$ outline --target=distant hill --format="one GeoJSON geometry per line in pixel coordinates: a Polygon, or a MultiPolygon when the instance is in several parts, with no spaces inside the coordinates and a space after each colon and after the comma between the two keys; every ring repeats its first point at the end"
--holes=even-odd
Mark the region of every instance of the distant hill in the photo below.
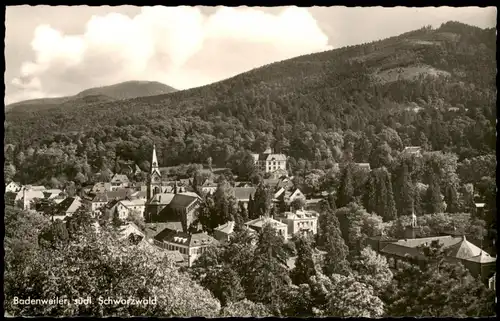
{"type": "MultiPolygon", "coordinates": [[[[483,29],[456,22],[449,22],[436,29],[426,27],[384,40],[312,54],[270,64],[210,85],[172,93],[117,101],[103,101],[80,105],[76,108],[56,107],[49,111],[27,112],[20,110],[6,114],[5,141],[23,149],[59,142],[84,143],[91,138],[91,146],[100,143],[114,156],[139,162],[149,161],[152,144],[156,144],[162,167],[182,163],[204,163],[209,155],[217,166],[225,166],[229,157],[241,149],[261,151],[270,145],[297,160],[301,158],[319,164],[334,160],[338,162],[346,149],[351,149],[355,162],[371,162],[375,153],[387,153],[386,145],[376,149],[385,140],[394,152],[405,146],[429,144],[429,149],[455,151],[461,159],[495,151],[496,87],[496,34],[494,28],[483,29]]],[[[108,91],[100,91],[114,98],[108,91]]]]}
{"type": "Polygon", "coordinates": [[[9,111],[15,108],[17,112],[21,110],[36,111],[51,109],[59,106],[70,107],[120,100],[130,99],[140,97],[153,96],[171,93],[177,90],[160,82],[148,81],[128,81],[113,85],[87,89],[73,96],[52,98],[45,98],[23,101],[11,104],[6,106],[5,110],[9,111]]]}

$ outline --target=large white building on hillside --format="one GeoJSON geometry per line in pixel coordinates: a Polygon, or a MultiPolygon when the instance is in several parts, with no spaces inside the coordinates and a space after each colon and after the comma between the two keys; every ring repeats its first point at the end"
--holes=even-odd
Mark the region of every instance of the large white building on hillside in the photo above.
{"type": "Polygon", "coordinates": [[[261,154],[252,154],[253,158],[254,158],[255,164],[258,168],[264,172],[274,174],[279,177],[280,176],[287,175],[287,159],[286,155],[279,153],[273,153],[272,149],[269,148],[261,154]]]}

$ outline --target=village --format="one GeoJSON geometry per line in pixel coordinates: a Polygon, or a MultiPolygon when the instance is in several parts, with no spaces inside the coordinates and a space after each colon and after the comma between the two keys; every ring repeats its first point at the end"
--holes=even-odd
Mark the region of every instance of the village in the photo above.
{"type": "MultiPolygon", "coordinates": [[[[87,211],[95,218],[105,213],[118,219],[120,236],[133,240],[138,240],[145,245],[160,248],[180,267],[191,267],[195,262],[209,247],[222,245],[229,242],[236,229],[236,221],[228,221],[220,224],[210,232],[204,230],[197,217],[204,197],[216,194],[223,171],[209,169],[204,181],[196,183],[194,177],[170,181],[162,172],[153,146],[150,171],[147,175],[147,182],[133,182],[127,177],[141,172],[138,166],[129,166],[121,173],[114,173],[109,182],[100,182],[84,188],[80,196],[66,197],[64,191],[57,189],[47,189],[43,186],[22,186],[14,182],[6,184],[5,204],[31,211],[36,211],[50,216],[52,220],[64,220],[79,211],[87,211]]],[[[269,147],[264,153],[252,155],[255,167],[266,174],[262,183],[272,191],[271,210],[268,214],[244,222],[243,228],[255,237],[267,223],[287,242],[297,235],[317,236],[322,202],[328,197],[329,192],[323,191],[315,195],[305,195],[293,182],[293,176],[288,176],[287,155],[273,152],[269,147]]],[[[457,235],[452,232],[425,238],[419,237],[416,217],[414,213],[411,223],[405,227],[404,239],[395,239],[382,234],[367,239],[367,245],[387,258],[389,266],[397,270],[399,260],[421,260],[421,254],[417,248],[436,241],[449,251],[447,259],[451,262],[461,262],[474,276],[482,279],[490,288],[494,289],[496,280],[496,257],[492,257],[484,250],[468,241],[465,235],[457,235]]],[[[231,187],[232,195],[239,206],[246,209],[255,196],[257,188],[252,182],[240,181],[236,175],[231,187]]],[[[404,148],[403,153],[421,158],[420,147],[412,146],[404,148]]],[[[358,168],[370,172],[370,163],[355,163],[358,168]]],[[[287,265],[290,270],[294,268],[296,256],[287,259],[287,265]]],[[[315,255],[320,257],[326,254],[321,248],[316,248],[315,255]]],[[[481,211],[485,203],[476,203],[477,210],[481,211]]]]}

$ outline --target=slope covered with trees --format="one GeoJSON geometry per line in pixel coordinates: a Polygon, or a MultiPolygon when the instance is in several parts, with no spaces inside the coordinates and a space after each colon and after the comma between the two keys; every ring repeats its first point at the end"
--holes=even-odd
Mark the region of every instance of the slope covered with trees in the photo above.
{"type": "Polygon", "coordinates": [[[73,96],[27,100],[11,104],[6,106],[6,112],[14,109],[19,112],[37,110],[45,110],[60,107],[70,107],[79,106],[85,104],[90,104],[101,103],[118,100],[132,99],[133,98],[159,95],[166,94],[176,91],[176,89],[164,84],[158,82],[144,81],[128,81],[113,85],[87,89],[73,96]]]}

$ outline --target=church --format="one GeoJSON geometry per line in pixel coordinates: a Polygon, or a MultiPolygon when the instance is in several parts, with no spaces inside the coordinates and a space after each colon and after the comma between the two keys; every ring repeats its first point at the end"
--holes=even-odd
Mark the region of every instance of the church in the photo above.
{"type": "Polygon", "coordinates": [[[185,189],[177,186],[177,182],[173,186],[163,180],[158,163],[155,146],[153,146],[153,150],[150,173],[147,188],[147,199],[144,217],[146,223],[156,223],[165,222],[174,223],[184,232],[188,231],[196,217],[196,212],[202,199],[196,193],[184,191],[185,189]]]}

